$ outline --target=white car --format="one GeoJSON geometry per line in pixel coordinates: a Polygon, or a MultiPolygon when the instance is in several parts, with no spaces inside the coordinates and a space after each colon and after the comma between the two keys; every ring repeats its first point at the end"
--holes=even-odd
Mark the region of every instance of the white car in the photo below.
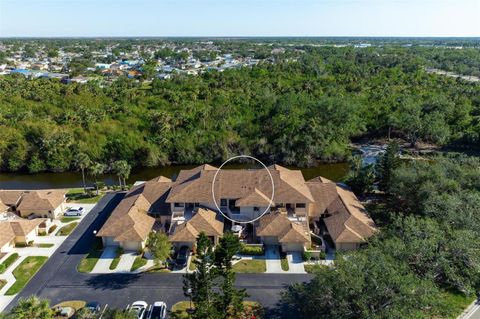
{"type": "Polygon", "coordinates": [[[128,312],[135,314],[136,318],[141,319],[142,319],[146,311],[148,304],[144,301],[135,301],[128,309],[127,308],[128,312]]]}
{"type": "Polygon", "coordinates": [[[83,207],[70,207],[64,214],[64,216],[81,216],[84,212],[85,211],[83,207]]]}
{"type": "Polygon", "coordinates": [[[161,301],[159,302],[155,302],[149,312],[147,319],[165,319],[166,317],[166,303],[161,301]]]}

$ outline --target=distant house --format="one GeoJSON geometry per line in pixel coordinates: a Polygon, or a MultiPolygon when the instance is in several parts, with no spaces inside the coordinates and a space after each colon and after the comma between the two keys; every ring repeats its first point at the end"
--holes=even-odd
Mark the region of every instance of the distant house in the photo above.
{"type": "Polygon", "coordinates": [[[19,216],[24,217],[28,217],[32,215],[39,217],[49,218],[54,219],[59,217],[63,212],[65,208],[66,198],[66,192],[62,190],[37,190],[33,191],[29,191],[22,194],[20,202],[16,209],[19,216]]]}
{"type": "Polygon", "coordinates": [[[42,219],[27,220],[21,219],[17,219],[9,221],[0,221],[0,252],[4,253],[9,251],[17,244],[29,244],[35,241],[37,237],[39,230],[39,226],[45,221],[42,219]]]}

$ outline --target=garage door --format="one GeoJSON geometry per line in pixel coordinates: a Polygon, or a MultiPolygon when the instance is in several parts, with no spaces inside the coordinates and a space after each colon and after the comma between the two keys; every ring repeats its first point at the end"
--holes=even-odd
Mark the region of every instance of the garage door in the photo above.
{"type": "Polygon", "coordinates": [[[122,245],[121,245],[124,250],[128,250],[135,251],[141,250],[142,248],[141,242],[137,241],[128,241],[126,242],[122,242],[122,245]]]}
{"type": "Polygon", "coordinates": [[[282,246],[282,250],[285,252],[300,251],[304,251],[304,247],[302,243],[290,243],[288,244],[283,244],[282,246]]]}
{"type": "Polygon", "coordinates": [[[263,243],[266,245],[278,245],[278,240],[276,236],[264,236],[261,238],[263,243]]]}
{"type": "Polygon", "coordinates": [[[114,241],[113,238],[114,237],[102,237],[104,246],[118,246],[119,244],[119,243],[114,241]]]}

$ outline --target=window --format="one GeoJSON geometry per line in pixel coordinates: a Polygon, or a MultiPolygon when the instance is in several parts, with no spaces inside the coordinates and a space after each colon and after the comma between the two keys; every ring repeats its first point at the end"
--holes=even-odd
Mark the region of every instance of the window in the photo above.
{"type": "Polygon", "coordinates": [[[306,204],[304,203],[297,203],[296,206],[296,208],[305,208],[306,206],[306,204]]]}
{"type": "Polygon", "coordinates": [[[174,203],[174,207],[184,207],[184,203],[174,203]]]}
{"type": "Polygon", "coordinates": [[[221,199],[220,207],[221,206],[227,206],[228,204],[227,203],[227,199],[221,199]]]}
{"type": "Polygon", "coordinates": [[[199,203],[194,203],[194,207],[199,207],[199,203]]]}
{"type": "Polygon", "coordinates": [[[256,213],[257,212],[259,211],[259,207],[253,207],[253,209],[256,213]]]}

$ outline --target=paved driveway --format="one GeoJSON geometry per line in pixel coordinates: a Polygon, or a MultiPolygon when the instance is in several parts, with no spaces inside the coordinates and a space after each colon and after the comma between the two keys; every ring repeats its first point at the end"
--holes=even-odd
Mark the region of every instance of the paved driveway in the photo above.
{"type": "Polygon", "coordinates": [[[287,254],[287,259],[289,264],[289,268],[288,272],[291,273],[306,273],[304,268],[304,264],[302,256],[303,255],[299,252],[292,252],[287,254]]]}
{"type": "Polygon", "coordinates": [[[107,273],[111,272],[110,269],[110,265],[116,256],[117,247],[111,246],[107,246],[104,250],[101,256],[95,265],[95,266],[92,271],[92,273],[107,273]]]}
{"type": "Polygon", "coordinates": [[[265,247],[265,251],[266,271],[268,273],[284,273],[284,272],[281,267],[281,262],[279,250],[278,246],[268,245],[265,247]]]}

